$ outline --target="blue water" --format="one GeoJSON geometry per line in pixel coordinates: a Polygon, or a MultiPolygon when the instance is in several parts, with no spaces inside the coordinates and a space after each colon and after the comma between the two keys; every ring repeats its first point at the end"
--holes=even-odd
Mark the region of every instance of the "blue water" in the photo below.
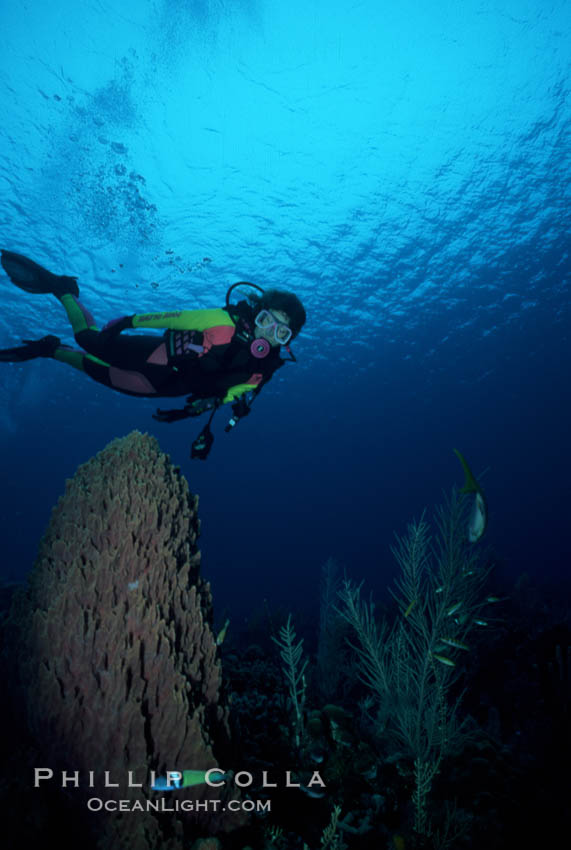
{"type": "MultiPolygon", "coordinates": [[[[490,508],[486,540],[503,575],[514,578],[524,572],[564,586],[571,561],[570,390],[570,144],[569,69],[571,22],[567,3],[536,0],[386,3],[297,0],[287,3],[142,0],[42,3],[5,0],[0,31],[0,229],[2,246],[29,255],[56,272],[78,275],[83,299],[101,323],[128,312],[222,306],[227,286],[240,279],[295,291],[307,307],[308,323],[293,347],[299,363],[285,366],[258,398],[251,416],[226,435],[226,412],[217,415],[213,452],[207,462],[189,461],[189,445],[201,426],[191,420],[166,426],[150,419],[156,404],[115,394],[59,363],[39,361],[0,368],[0,425],[2,577],[22,579],[29,570],[52,507],[76,468],[113,438],[136,428],[155,434],[201,499],[203,574],[212,581],[217,611],[227,608],[236,624],[266,599],[293,610],[316,611],[320,566],[331,556],[371,589],[382,592],[395,573],[389,547],[405,525],[464,479],[452,447],[461,449],[481,480],[490,508]]],[[[54,298],[25,295],[1,275],[0,347],[50,332],[72,341],[64,313],[54,298]]]]}

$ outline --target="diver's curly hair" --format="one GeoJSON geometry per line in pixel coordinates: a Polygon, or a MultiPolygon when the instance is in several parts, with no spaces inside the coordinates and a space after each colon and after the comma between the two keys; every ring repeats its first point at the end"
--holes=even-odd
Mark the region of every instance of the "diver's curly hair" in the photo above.
{"type": "Polygon", "coordinates": [[[292,338],[296,337],[302,328],[306,321],[306,312],[300,299],[293,293],[285,290],[271,289],[265,291],[262,296],[253,295],[250,299],[256,309],[278,310],[286,313],[289,318],[289,326],[292,331],[292,338]]]}

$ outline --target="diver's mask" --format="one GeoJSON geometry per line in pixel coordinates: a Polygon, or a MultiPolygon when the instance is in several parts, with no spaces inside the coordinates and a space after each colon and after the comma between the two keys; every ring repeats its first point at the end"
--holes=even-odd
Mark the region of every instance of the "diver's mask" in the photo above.
{"type": "Polygon", "coordinates": [[[262,309],[257,315],[255,319],[255,325],[261,329],[268,331],[273,331],[273,336],[277,343],[281,345],[286,345],[291,340],[293,333],[290,327],[286,324],[280,321],[267,309],[262,309]]]}

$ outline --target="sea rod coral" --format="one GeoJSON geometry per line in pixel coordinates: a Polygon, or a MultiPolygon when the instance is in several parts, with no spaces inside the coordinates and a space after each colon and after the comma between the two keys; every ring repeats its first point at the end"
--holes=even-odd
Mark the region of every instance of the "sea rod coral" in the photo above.
{"type": "MultiPolygon", "coordinates": [[[[17,693],[43,763],[55,771],[79,772],[81,788],[66,788],[66,796],[78,800],[87,811],[86,796],[138,801],[143,805],[157,797],[149,788],[148,775],[153,770],[159,775],[168,770],[207,769],[218,765],[213,748],[228,740],[228,710],[220,700],[221,670],[211,626],[211,597],[209,585],[199,577],[197,498],[190,495],[187,483],[152,437],[135,432],[116,440],[78,469],[55,507],[27,587],[15,598],[6,629],[6,644],[12,647],[17,693]],[[102,788],[105,770],[119,788],[102,788]],[[89,771],[93,771],[95,788],[85,788],[89,771]],[[143,788],[128,787],[140,782],[143,788]]],[[[89,825],[96,823],[96,843],[107,848],[127,846],[131,848],[178,847],[180,840],[234,827],[240,816],[223,814],[221,805],[217,812],[170,816],[167,836],[162,832],[165,819],[148,812],[128,815],[128,827],[119,815],[89,815],[89,825]]],[[[177,799],[217,798],[216,788],[201,787],[177,793],[177,799]]]]}

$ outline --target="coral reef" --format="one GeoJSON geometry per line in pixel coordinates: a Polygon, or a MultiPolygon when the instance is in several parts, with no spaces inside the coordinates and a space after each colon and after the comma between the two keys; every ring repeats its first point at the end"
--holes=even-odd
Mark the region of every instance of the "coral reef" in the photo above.
{"type": "Polygon", "coordinates": [[[56,509],[27,588],[16,590],[9,618],[0,612],[4,682],[10,682],[9,699],[0,700],[0,721],[6,733],[0,740],[3,850],[57,841],[59,850],[80,846],[85,850],[316,850],[320,848],[423,850],[553,846],[569,831],[565,752],[568,747],[571,667],[568,595],[560,580],[549,598],[520,580],[515,588],[494,572],[494,596],[484,591],[489,562],[466,545],[455,501],[437,515],[440,544],[429,546],[429,530],[423,521],[411,525],[394,550],[401,572],[390,592],[392,607],[363,602],[358,587],[346,582],[340,594],[332,562],[325,567],[320,614],[299,625],[284,610],[273,617],[267,603],[215,649],[209,587],[199,576],[197,501],[189,495],[187,485],[150,438],[135,434],[114,443],[79,470],[56,509]],[[219,760],[224,768],[252,775],[239,791],[253,815],[210,812],[87,813],[88,796],[142,802],[204,802],[218,797],[216,790],[203,786],[162,794],[149,791],[148,770],[213,768],[219,760]],[[61,773],[43,789],[33,789],[33,765],[79,773],[80,788],[62,789],[61,773]],[[102,788],[104,770],[121,788],[102,788]],[[128,770],[144,788],[125,788],[128,770]],[[219,655],[224,663],[223,689],[219,655]]]}
{"type": "MultiPolygon", "coordinates": [[[[79,789],[68,786],[64,795],[85,807],[87,797],[146,802],[159,798],[149,788],[149,772],[217,767],[213,746],[228,741],[228,710],[220,699],[221,669],[211,623],[210,586],[199,577],[197,498],[190,495],[187,484],[150,436],[135,432],[115,441],[77,470],[55,508],[27,587],[16,596],[4,631],[21,706],[42,764],[56,771],[79,772],[79,789]],[[105,770],[119,788],[103,788],[105,770]],[[94,771],[93,788],[87,788],[89,771],[94,771]]],[[[88,824],[95,824],[98,847],[139,849],[177,847],[187,840],[237,827],[245,816],[225,813],[221,810],[196,812],[166,817],[145,810],[132,814],[89,814],[88,824]]],[[[220,791],[203,785],[177,793],[177,799],[219,798],[220,791]]]]}

